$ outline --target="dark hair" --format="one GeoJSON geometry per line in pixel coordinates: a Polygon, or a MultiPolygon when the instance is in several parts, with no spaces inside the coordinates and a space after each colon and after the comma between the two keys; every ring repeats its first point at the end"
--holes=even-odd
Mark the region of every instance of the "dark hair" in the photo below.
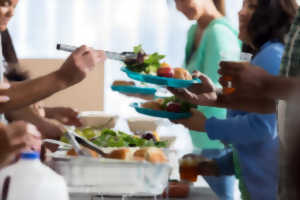
{"type": "Polygon", "coordinates": [[[284,43],[284,37],[288,32],[295,16],[296,15],[298,6],[295,0],[258,0],[257,7],[248,25],[248,31],[251,41],[251,42],[255,49],[253,50],[257,51],[262,45],[268,41],[277,40],[284,43]]]}
{"type": "Polygon", "coordinates": [[[217,9],[221,14],[225,16],[226,15],[225,6],[225,0],[213,0],[214,3],[217,9]]]}
{"type": "Polygon", "coordinates": [[[1,32],[1,36],[2,50],[3,56],[7,64],[7,72],[5,73],[5,77],[10,81],[21,81],[25,80],[29,78],[28,72],[22,70],[19,64],[18,58],[14,47],[13,42],[11,38],[8,30],[6,29],[5,31],[1,32]]]}

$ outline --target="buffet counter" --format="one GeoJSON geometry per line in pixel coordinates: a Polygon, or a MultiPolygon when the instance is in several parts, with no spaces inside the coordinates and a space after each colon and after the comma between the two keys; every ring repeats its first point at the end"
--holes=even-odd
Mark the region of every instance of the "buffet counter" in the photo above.
{"type": "MultiPolygon", "coordinates": [[[[161,197],[156,197],[158,198],[150,197],[114,197],[100,196],[102,195],[97,196],[97,194],[86,194],[74,193],[70,193],[70,200],[122,200],[129,200],[133,199],[135,200],[140,199],[145,200],[164,199],[161,197]]],[[[190,194],[188,198],[169,198],[169,200],[197,200],[201,199],[202,200],[218,200],[218,199],[211,189],[206,187],[192,187],[190,191],[190,194]]]]}

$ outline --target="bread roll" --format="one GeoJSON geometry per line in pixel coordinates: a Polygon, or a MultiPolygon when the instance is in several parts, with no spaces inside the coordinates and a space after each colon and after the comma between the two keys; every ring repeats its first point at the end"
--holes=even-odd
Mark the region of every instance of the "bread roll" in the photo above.
{"type": "Polygon", "coordinates": [[[155,101],[148,101],[150,102],[146,102],[140,105],[143,107],[143,108],[155,110],[162,110],[161,105],[159,102],[155,101]]]}
{"type": "Polygon", "coordinates": [[[191,75],[188,71],[183,68],[175,68],[174,71],[174,77],[175,79],[188,80],[192,80],[192,76],[191,75]]]}
{"type": "Polygon", "coordinates": [[[127,81],[121,80],[117,80],[113,82],[113,86],[133,86],[136,84],[132,81],[127,81]]]}
{"type": "MultiPolygon", "coordinates": [[[[92,157],[97,158],[99,157],[99,154],[96,152],[92,150],[85,147],[83,147],[81,148],[85,149],[90,153],[92,157]]],[[[72,149],[68,151],[67,154],[69,156],[78,156],[78,155],[74,149],[72,149]]]]}
{"type": "Polygon", "coordinates": [[[166,156],[162,150],[158,148],[154,147],[148,147],[146,148],[142,148],[136,151],[133,156],[134,160],[142,161],[144,160],[153,163],[164,163],[168,161],[166,156]]]}
{"type": "Polygon", "coordinates": [[[130,150],[127,148],[123,148],[121,149],[117,149],[112,151],[107,158],[115,159],[126,160],[130,160],[130,150]]]}

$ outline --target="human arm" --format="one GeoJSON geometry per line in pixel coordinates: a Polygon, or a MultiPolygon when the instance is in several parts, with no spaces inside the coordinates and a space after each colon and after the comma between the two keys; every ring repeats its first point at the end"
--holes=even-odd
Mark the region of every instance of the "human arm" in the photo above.
{"type": "Polygon", "coordinates": [[[264,113],[272,113],[276,112],[276,101],[272,99],[264,98],[266,97],[255,96],[251,97],[247,96],[242,96],[235,92],[229,95],[223,95],[217,87],[212,83],[208,77],[202,74],[200,78],[202,82],[201,84],[195,84],[187,89],[180,89],[168,88],[176,97],[197,105],[206,106],[225,108],[231,109],[240,110],[251,112],[264,113]]]}
{"type": "Polygon", "coordinates": [[[275,132],[275,128],[276,118],[274,114],[264,114],[247,113],[241,114],[225,119],[218,119],[214,117],[210,118],[206,118],[203,113],[200,112],[195,109],[191,110],[192,116],[189,118],[177,120],[173,120],[174,123],[181,124],[190,129],[191,130],[202,132],[206,132],[209,138],[213,140],[220,140],[230,144],[246,144],[258,142],[262,141],[266,139],[274,137],[275,132]]]}
{"type": "Polygon", "coordinates": [[[80,127],[78,126],[82,126],[82,125],[78,117],[79,113],[79,112],[72,108],[68,107],[44,107],[45,113],[45,117],[50,119],[54,119],[66,125],[75,126],[80,127]]]}
{"type": "Polygon", "coordinates": [[[41,113],[37,107],[38,106],[32,105],[31,106],[25,107],[21,109],[15,110],[5,113],[6,117],[9,121],[14,121],[23,120],[31,123],[35,125],[41,133],[41,134],[43,138],[56,139],[60,139],[60,137],[64,134],[65,130],[64,129],[63,124],[59,123],[58,121],[46,118],[43,114],[42,116],[41,113]]]}
{"type": "Polygon", "coordinates": [[[283,100],[287,100],[295,94],[297,94],[300,90],[300,79],[296,78],[291,78],[274,76],[270,74],[260,67],[254,66],[248,63],[224,62],[220,63],[220,68],[219,72],[222,76],[220,79],[221,84],[226,84],[226,81],[224,80],[224,76],[228,76],[232,77],[232,86],[236,89],[235,93],[237,93],[241,96],[259,96],[265,98],[276,100],[280,99],[283,100]]]}
{"type": "Polygon", "coordinates": [[[0,112],[5,112],[13,109],[17,109],[34,103],[51,95],[55,93],[79,82],[85,78],[88,72],[94,68],[95,64],[105,59],[104,51],[96,51],[86,47],[82,46],[73,52],[72,54],[65,62],[61,67],[61,68],[56,71],[36,79],[31,80],[27,80],[23,82],[17,83],[12,83],[11,87],[7,90],[0,93],[0,95],[5,95],[9,97],[10,101],[4,104],[0,104],[0,112]]]}

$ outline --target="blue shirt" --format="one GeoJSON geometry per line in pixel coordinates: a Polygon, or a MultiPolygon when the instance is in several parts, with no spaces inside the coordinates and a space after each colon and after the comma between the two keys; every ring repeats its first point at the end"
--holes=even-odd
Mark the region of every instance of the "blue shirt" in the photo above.
{"type": "MultiPolygon", "coordinates": [[[[242,179],[252,200],[275,200],[277,192],[278,172],[279,141],[277,133],[277,123],[276,114],[262,114],[252,113],[234,110],[228,110],[226,120],[217,119],[213,117],[207,120],[205,125],[206,131],[210,139],[217,139],[233,145],[237,152],[240,164],[242,179]]],[[[262,67],[271,74],[278,75],[282,56],[284,51],[284,44],[277,42],[268,42],[260,48],[260,50],[251,62],[254,65],[262,67]]],[[[234,167],[232,153],[230,153],[219,159],[216,160],[221,170],[221,174],[225,175],[234,174],[234,167]]]]}

